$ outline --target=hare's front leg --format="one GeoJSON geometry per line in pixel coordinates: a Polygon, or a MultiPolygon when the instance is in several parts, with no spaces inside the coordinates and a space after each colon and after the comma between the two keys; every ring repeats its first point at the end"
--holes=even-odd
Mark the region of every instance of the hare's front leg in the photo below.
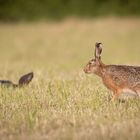
{"type": "Polygon", "coordinates": [[[114,101],[118,98],[121,93],[122,92],[118,90],[114,90],[113,93],[114,94],[112,98],[111,97],[111,101],[114,101]]]}
{"type": "Polygon", "coordinates": [[[140,97],[140,84],[138,84],[138,85],[134,87],[134,91],[135,91],[138,97],[140,97]]]}

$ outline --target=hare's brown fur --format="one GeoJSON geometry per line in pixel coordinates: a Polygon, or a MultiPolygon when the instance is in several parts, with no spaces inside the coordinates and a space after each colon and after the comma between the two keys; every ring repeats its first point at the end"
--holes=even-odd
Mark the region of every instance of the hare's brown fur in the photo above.
{"type": "Polygon", "coordinates": [[[85,73],[94,73],[102,78],[103,82],[106,87],[112,91],[113,91],[114,95],[112,99],[113,100],[117,97],[123,92],[127,92],[127,91],[135,93],[135,94],[140,96],[140,68],[139,66],[135,66],[119,65],[106,65],[102,63],[101,58],[100,56],[102,51],[99,51],[98,49],[102,50],[101,49],[100,43],[96,43],[95,55],[95,59],[90,60],[88,64],[86,65],[84,69],[85,73]]]}

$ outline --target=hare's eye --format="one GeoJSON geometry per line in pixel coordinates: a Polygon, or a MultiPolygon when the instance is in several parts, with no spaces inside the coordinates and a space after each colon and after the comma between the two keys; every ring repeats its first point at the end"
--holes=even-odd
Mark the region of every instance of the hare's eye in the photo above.
{"type": "Polygon", "coordinates": [[[90,63],[89,61],[89,65],[92,65],[93,64],[92,60],[90,63]]]}
{"type": "Polygon", "coordinates": [[[93,62],[91,61],[89,62],[90,66],[93,62]]]}

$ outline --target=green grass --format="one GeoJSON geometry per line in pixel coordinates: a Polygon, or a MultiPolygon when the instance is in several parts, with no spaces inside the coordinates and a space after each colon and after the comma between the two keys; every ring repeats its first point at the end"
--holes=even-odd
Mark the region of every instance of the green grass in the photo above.
{"type": "Polygon", "coordinates": [[[78,20],[70,19],[62,22],[54,23],[31,23],[9,24],[0,24],[0,79],[9,79],[16,83],[21,75],[33,71],[35,75],[34,79],[28,87],[17,89],[10,89],[0,88],[0,139],[5,140],[9,139],[14,140],[18,139],[19,140],[29,139],[34,140],[41,140],[48,139],[52,140],[66,139],[83,140],[88,139],[117,140],[136,140],[140,139],[140,123],[140,101],[136,99],[129,100],[123,104],[116,100],[114,103],[108,102],[108,99],[111,94],[103,85],[101,79],[94,75],[86,75],[83,71],[83,66],[93,57],[94,43],[97,41],[101,41],[104,45],[102,56],[103,62],[107,64],[123,64],[140,65],[140,60],[139,56],[140,48],[140,19],[123,19],[110,18],[106,19],[86,20],[78,20]]]}

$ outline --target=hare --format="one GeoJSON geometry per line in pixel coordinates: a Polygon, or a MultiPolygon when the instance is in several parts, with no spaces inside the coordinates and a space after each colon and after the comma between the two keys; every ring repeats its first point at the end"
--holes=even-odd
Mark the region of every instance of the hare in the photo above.
{"type": "Polygon", "coordinates": [[[101,60],[102,47],[102,43],[96,43],[95,46],[95,58],[90,60],[86,66],[84,68],[84,72],[88,74],[93,73],[97,75],[102,78],[102,80],[104,84],[109,90],[113,91],[114,94],[111,100],[112,101],[113,101],[122,93],[128,92],[133,93],[138,96],[140,96],[140,66],[136,66],[118,65],[108,65],[104,64],[101,60]]]}
{"type": "Polygon", "coordinates": [[[12,81],[6,80],[0,80],[0,85],[3,87],[15,87],[13,88],[17,87],[21,87],[25,85],[28,85],[31,81],[33,77],[33,72],[29,73],[25,75],[24,75],[21,77],[20,78],[18,84],[14,84],[12,81]]]}

